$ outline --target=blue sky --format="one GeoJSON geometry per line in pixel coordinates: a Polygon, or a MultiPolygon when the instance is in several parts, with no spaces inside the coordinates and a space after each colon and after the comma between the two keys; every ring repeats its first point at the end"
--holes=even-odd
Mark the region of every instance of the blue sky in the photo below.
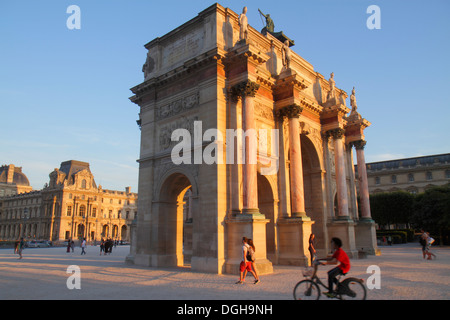
{"type": "MultiPolygon", "coordinates": [[[[0,164],[14,164],[21,167],[35,189],[40,189],[49,180],[48,174],[62,162],[71,159],[89,162],[97,183],[108,189],[123,190],[127,185],[137,192],[140,133],[136,123],[140,109],[128,99],[132,94],[129,89],[143,81],[142,67],[147,53],[143,45],[186,22],[211,5],[213,1],[92,0],[48,1],[1,0],[0,5],[0,164]],[[71,4],[79,5],[81,12],[81,30],[69,30],[65,24],[70,15],[66,11],[71,4]]],[[[276,31],[282,31],[295,42],[294,51],[312,64],[314,68],[328,79],[330,73],[334,71],[336,85],[349,93],[356,86],[358,112],[373,124],[365,130],[367,144],[365,151],[367,162],[450,152],[450,106],[448,94],[450,90],[450,18],[450,1],[442,0],[379,1],[375,0],[247,1],[230,0],[218,2],[238,13],[247,5],[250,25],[259,31],[264,26],[257,8],[272,15],[276,31]],[[378,5],[381,11],[381,30],[369,30],[365,24],[369,16],[366,12],[369,5],[378,5]]]]}

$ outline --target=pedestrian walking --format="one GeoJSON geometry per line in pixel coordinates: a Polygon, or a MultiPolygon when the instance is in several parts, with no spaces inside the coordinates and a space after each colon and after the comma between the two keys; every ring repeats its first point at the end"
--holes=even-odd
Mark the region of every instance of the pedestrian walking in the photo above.
{"type": "Polygon", "coordinates": [[[249,240],[245,237],[243,237],[242,242],[242,259],[240,265],[240,278],[238,282],[235,283],[238,284],[243,284],[245,281],[245,277],[247,273],[247,272],[244,275],[244,271],[247,271],[252,273],[256,280],[258,278],[257,277],[252,269],[251,263],[252,262],[247,260],[247,254],[249,246],[247,242],[249,240]]]}
{"type": "Polygon", "coordinates": [[[82,241],[81,245],[81,249],[82,249],[81,255],[86,254],[86,250],[85,252],[86,246],[86,240],[85,237],[82,241]]]}
{"type": "Polygon", "coordinates": [[[257,271],[256,265],[255,250],[256,252],[255,246],[252,239],[248,239],[248,244],[249,246],[247,254],[247,257],[250,262],[254,272],[255,279],[254,284],[258,284],[260,281],[257,271]]]}
{"type": "Polygon", "coordinates": [[[21,241],[15,241],[14,254],[18,254],[18,250],[20,242],[21,241]]]}
{"type": "Polygon", "coordinates": [[[435,240],[430,236],[429,232],[426,232],[427,237],[426,242],[426,250],[427,260],[432,260],[432,255],[436,260],[436,255],[431,252],[430,249],[430,248],[432,244],[435,240]]]}
{"type": "Polygon", "coordinates": [[[18,250],[17,250],[20,257],[18,258],[21,259],[23,258],[22,253],[24,246],[24,241],[23,236],[20,240],[18,247],[18,250]]]}
{"type": "Polygon", "coordinates": [[[315,240],[315,234],[313,233],[312,232],[309,238],[309,245],[308,249],[310,253],[310,257],[311,265],[312,266],[314,261],[316,257],[315,240]]]}
{"type": "Polygon", "coordinates": [[[65,252],[70,253],[71,245],[71,239],[69,239],[68,242],[67,247],[67,251],[65,252]]]}
{"type": "Polygon", "coordinates": [[[103,238],[101,239],[100,248],[100,256],[105,250],[105,242],[103,238]]]}

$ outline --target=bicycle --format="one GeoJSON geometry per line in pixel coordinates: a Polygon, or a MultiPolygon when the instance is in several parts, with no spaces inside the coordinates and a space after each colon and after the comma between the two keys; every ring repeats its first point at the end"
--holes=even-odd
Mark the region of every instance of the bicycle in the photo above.
{"type": "MultiPolygon", "coordinates": [[[[321,296],[320,286],[321,286],[328,290],[330,289],[317,277],[317,262],[313,270],[309,269],[303,271],[303,274],[306,279],[298,282],[293,290],[294,300],[318,300],[321,296]]],[[[335,293],[335,298],[342,300],[352,299],[355,300],[365,300],[367,294],[363,279],[360,279],[352,277],[346,278],[340,281],[340,278],[346,274],[337,275],[337,287],[335,293]]]]}

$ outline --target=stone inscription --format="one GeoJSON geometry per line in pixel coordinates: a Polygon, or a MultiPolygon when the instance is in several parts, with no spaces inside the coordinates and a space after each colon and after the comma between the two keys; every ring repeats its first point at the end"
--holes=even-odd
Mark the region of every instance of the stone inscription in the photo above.
{"type": "Polygon", "coordinates": [[[163,66],[171,66],[177,63],[195,55],[199,53],[199,52],[203,46],[203,34],[194,32],[183,36],[169,45],[163,49],[163,66]]]}

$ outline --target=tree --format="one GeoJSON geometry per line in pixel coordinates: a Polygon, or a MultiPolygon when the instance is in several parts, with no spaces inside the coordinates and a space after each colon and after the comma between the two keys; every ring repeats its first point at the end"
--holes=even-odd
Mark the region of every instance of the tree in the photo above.
{"type": "Polygon", "coordinates": [[[409,224],[411,216],[413,212],[414,200],[414,195],[403,191],[397,191],[399,192],[383,193],[379,193],[370,195],[371,213],[373,219],[380,225],[403,224],[409,224]]]}
{"type": "Polygon", "coordinates": [[[416,228],[421,228],[437,236],[443,240],[443,235],[448,233],[450,230],[450,183],[445,186],[430,188],[423,193],[418,195],[415,202],[413,215],[411,221],[416,228]]]}

